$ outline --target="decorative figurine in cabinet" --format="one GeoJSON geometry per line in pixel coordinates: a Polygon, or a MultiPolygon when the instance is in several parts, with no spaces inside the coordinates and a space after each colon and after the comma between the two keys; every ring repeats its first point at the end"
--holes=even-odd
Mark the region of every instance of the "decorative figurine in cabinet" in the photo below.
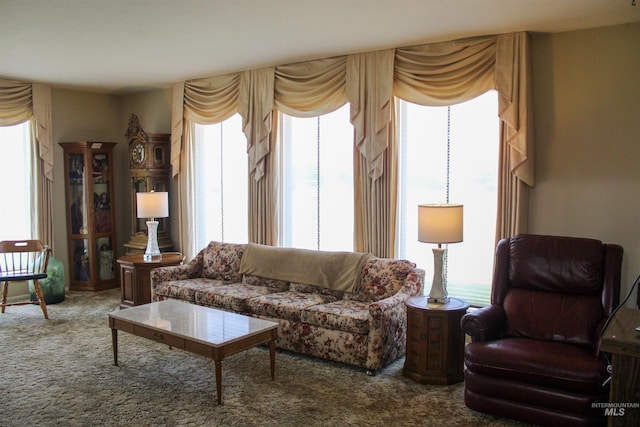
{"type": "Polygon", "coordinates": [[[61,142],[64,154],[67,224],[70,282],[70,289],[81,291],[97,291],[118,287],[117,272],[114,254],[116,247],[115,210],[113,179],[113,153],[114,142],[101,142],[83,141],[81,142],[61,142]]]}
{"type": "MultiPolygon", "coordinates": [[[[144,253],[147,245],[146,218],[137,218],[137,202],[136,193],[153,191],[160,192],[168,192],[170,176],[170,134],[154,133],[146,133],[140,125],[136,115],[132,114],[130,118],[127,132],[125,136],[129,143],[129,164],[131,209],[131,226],[132,234],[129,242],[124,244],[126,254],[144,253]]],[[[159,222],[158,231],[158,245],[161,252],[171,251],[174,247],[169,237],[169,218],[156,218],[159,222]]]]}

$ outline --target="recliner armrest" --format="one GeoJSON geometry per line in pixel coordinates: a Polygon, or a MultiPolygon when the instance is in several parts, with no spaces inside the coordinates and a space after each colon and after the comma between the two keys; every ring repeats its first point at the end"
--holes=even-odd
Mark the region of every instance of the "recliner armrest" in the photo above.
{"type": "Polygon", "coordinates": [[[464,315],[461,320],[460,325],[463,331],[472,338],[472,341],[489,341],[499,338],[502,330],[505,319],[505,313],[501,306],[493,305],[489,305],[464,315]]]}

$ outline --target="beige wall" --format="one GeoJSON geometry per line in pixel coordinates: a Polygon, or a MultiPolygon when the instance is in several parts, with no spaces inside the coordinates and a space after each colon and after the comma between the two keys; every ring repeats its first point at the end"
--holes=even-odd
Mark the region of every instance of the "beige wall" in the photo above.
{"type": "MultiPolygon", "coordinates": [[[[536,35],[533,39],[533,75],[536,146],[536,184],[530,195],[529,232],[536,233],[591,237],[623,245],[625,251],[623,265],[623,297],[640,269],[640,107],[640,23],[549,35],[536,35]]],[[[55,236],[55,254],[67,267],[62,151],[56,142],[87,139],[109,140],[121,143],[116,149],[116,195],[118,227],[118,253],[123,254],[122,245],[129,239],[130,207],[127,178],[128,156],[124,135],[130,114],[135,112],[146,132],[170,133],[170,119],[171,89],[157,90],[120,97],[53,89],[53,113],[54,139],[56,143],[54,197],[57,202],[54,208],[55,236]]],[[[171,224],[173,242],[177,243],[177,218],[171,224]]],[[[170,211],[175,212],[176,200],[172,197],[170,211]]],[[[175,196],[175,181],[170,189],[175,196]]]]}
{"type": "Polygon", "coordinates": [[[622,298],[626,295],[633,281],[640,271],[640,23],[549,35],[536,36],[533,40],[534,99],[536,154],[536,185],[530,195],[529,231],[533,233],[556,234],[597,238],[605,242],[618,243],[624,247],[622,298]]]}
{"type": "Polygon", "coordinates": [[[121,126],[124,134],[127,128],[129,118],[132,113],[137,115],[144,130],[151,133],[170,133],[171,129],[171,113],[172,89],[165,89],[163,90],[154,90],[120,97],[120,112],[121,126]]]}

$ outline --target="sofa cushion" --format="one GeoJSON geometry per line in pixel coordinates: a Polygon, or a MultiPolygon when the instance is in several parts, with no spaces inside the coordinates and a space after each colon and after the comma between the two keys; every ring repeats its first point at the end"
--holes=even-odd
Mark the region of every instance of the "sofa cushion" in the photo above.
{"type": "Polygon", "coordinates": [[[407,274],[416,266],[415,263],[405,260],[391,259],[372,257],[364,263],[361,272],[361,279],[362,287],[360,291],[352,294],[345,293],[345,298],[356,300],[356,301],[369,302],[377,301],[391,296],[397,293],[402,287],[407,274]]]}
{"type": "Polygon", "coordinates": [[[365,334],[369,332],[369,303],[350,300],[339,300],[330,303],[312,306],[303,310],[301,314],[301,321],[315,326],[319,326],[325,328],[365,334]]]}
{"type": "Polygon", "coordinates": [[[244,249],[246,245],[242,244],[237,244],[223,243],[212,241],[203,252],[203,269],[202,276],[206,278],[222,280],[236,283],[242,281],[242,276],[239,272],[240,264],[243,255],[244,249]]]}
{"type": "Polygon", "coordinates": [[[271,279],[252,275],[248,274],[244,274],[243,277],[242,282],[251,285],[258,286],[262,286],[272,288],[278,291],[282,291],[289,290],[289,283],[285,281],[275,279],[271,279]]]}
{"type": "Polygon", "coordinates": [[[248,310],[252,313],[259,316],[267,316],[294,321],[299,321],[301,317],[301,313],[303,309],[311,306],[335,301],[335,297],[314,293],[307,293],[292,291],[286,291],[253,298],[247,302],[248,310]]]}
{"type": "Polygon", "coordinates": [[[154,294],[160,296],[184,300],[190,302],[195,302],[195,292],[225,285],[225,282],[218,280],[202,278],[190,279],[169,281],[157,284],[154,289],[154,294]]]}
{"type": "Polygon", "coordinates": [[[317,293],[334,297],[336,299],[342,299],[344,292],[340,290],[329,289],[321,286],[318,286],[301,283],[295,283],[291,282],[289,290],[294,291],[306,293],[317,293]]]}
{"type": "Polygon", "coordinates": [[[244,283],[236,283],[204,289],[198,290],[195,295],[195,301],[197,304],[220,308],[226,310],[242,313],[247,312],[247,301],[255,297],[272,293],[277,292],[277,290],[273,288],[265,286],[256,286],[244,283]]]}

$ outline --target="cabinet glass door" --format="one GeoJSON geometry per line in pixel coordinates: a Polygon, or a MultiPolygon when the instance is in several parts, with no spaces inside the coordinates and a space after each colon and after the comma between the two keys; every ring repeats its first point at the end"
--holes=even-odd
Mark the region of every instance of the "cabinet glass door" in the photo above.
{"type": "Polygon", "coordinates": [[[99,280],[109,280],[115,278],[114,265],[114,259],[111,238],[108,237],[96,238],[96,248],[98,267],[98,276],[99,280]]]}
{"type": "Polygon", "coordinates": [[[100,291],[118,286],[118,270],[114,269],[117,242],[115,218],[115,195],[113,185],[113,160],[112,155],[115,142],[72,141],[59,143],[64,151],[65,186],[67,223],[69,282],[71,291],[100,291]]]}
{"type": "Polygon", "coordinates": [[[108,167],[109,163],[108,154],[104,153],[92,153],[93,191],[93,201],[95,229],[97,233],[111,233],[111,199],[108,167]]]}
{"type": "Polygon", "coordinates": [[[73,255],[72,266],[73,281],[88,282],[90,279],[90,261],[88,239],[73,239],[73,255]]]}
{"type": "Polygon", "coordinates": [[[70,201],[71,234],[87,234],[88,230],[87,213],[85,208],[87,195],[86,188],[85,173],[84,156],[81,152],[68,155],[68,161],[70,201]]]}

